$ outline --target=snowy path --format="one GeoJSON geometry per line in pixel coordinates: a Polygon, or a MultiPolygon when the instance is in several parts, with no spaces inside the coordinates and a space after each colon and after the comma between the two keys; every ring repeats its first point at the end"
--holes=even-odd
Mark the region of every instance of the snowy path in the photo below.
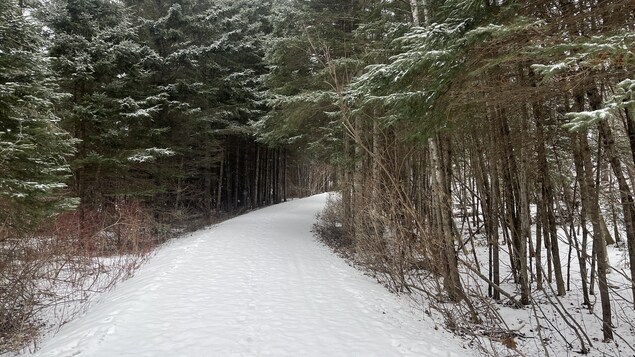
{"type": "Polygon", "coordinates": [[[412,312],[407,301],[390,294],[381,286],[349,266],[314,240],[310,231],[316,214],[324,205],[326,194],[266,208],[241,216],[175,241],[161,249],[136,275],[105,295],[84,315],[64,326],[56,336],[45,341],[37,356],[80,356],[84,357],[149,356],[384,356],[464,356],[469,354],[451,334],[433,329],[432,322],[412,312]]]}

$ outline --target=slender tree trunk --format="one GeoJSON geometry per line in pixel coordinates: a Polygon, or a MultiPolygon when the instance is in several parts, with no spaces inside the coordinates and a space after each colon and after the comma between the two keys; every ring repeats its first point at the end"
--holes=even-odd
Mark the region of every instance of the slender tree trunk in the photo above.
{"type": "Polygon", "coordinates": [[[560,259],[558,238],[557,233],[557,226],[555,221],[554,206],[554,195],[551,181],[550,172],[546,157],[545,138],[543,111],[539,103],[533,106],[536,124],[537,140],[537,151],[539,170],[538,179],[541,186],[541,195],[543,202],[544,211],[542,212],[546,219],[548,226],[549,237],[545,237],[545,243],[549,242],[549,247],[551,250],[549,253],[553,262],[553,270],[556,280],[557,291],[559,296],[564,296],[566,292],[562,271],[562,267],[560,259]]]}
{"type": "MultiPolygon", "coordinates": [[[[612,167],[614,174],[617,179],[623,211],[629,257],[630,264],[631,276],[635,276],[635,265],[631,262],[635,262],[635,203],[633,199],[633,194],[623,173],[622,166],[615,147],[615,141],[609,125],[603,119],[599,124],[600,134],[612,167]]],[[[631,280],[631,290],[634,297],[635,295],[635,279],[631,280]]]]}
{"type": "MultiPolygon", "coordinates": [[[[409,0],[410,2],[410,6],[412,15],[413,25],[417,27],[420,26],[419,7],[418,0],[409,0]]],[[[424,21],[427,21],[427,18],[424,18],[424,21]]]]}
{"type": "Polygon", "coordinates": [[[283,170],[282,179],[283,199],[285,203],[287,200],[287,184],[288,164],[288,152],[286,148],[285,148],[283,152],[283,170]]]}
{"type": "Polygon", "coordinates": [[[605,242],[600,232],[599,217],[599,208],[597,200],[597,189],[594,185],[593,181],[592,166],[589,149],[586,137],[583,133],[579,138],[580,151],[582,156],[584,166],[586,186],[585,192],[594,193],[587,198],[587,202],[594,197],[596,202],[588,202],[587,205],[591,214],[594,232],[593,235],[593,245],[595,253],[597,257],[596,263],[597,265],[598,285],[600,293],[603,322],[603,336],[605,340],[612,340],[613,337],[610,298],[608,290],[607,275],[608,269],[605,242]]]}
{"type": "Polygon", "coordinates": [[[498,243],[498,227],[495,220],[496,214],[494,207],[494,186],[489,181],[486,172],[485,164],[483,159],[482,146],[477,137],[473,135],[472,139],[476,144],[477,150],[472,154],[472,159],[476,184],[476,188],[481,195],[480,202],[483,214],[483,220],[488,241],[489,261],[489,269],[488,278],[492,283],[488,283],[488,295],[499,301],[500,297],[500,292],[492,285],[498,285],[499,280],[498,243]]]}
{"type": "MultiPolygon", "coordinates": [[[[492,237],[491,242],[492,246],[493,274],[493,282],[496,286],[500,286],[500,250],[499,243],[500,239],[499,234],[499,214],[501,205],[500,190],[500,186],[498,176],[495,172],[499,171],[494,167],[494,175],[492,175],[491,195],[492,199],[491,212],[490,210],[491,220],[492,237]]],[[[500,293],[499,289],[494,289],[494,299],[500,300],[500,293]]]]}
{"type": "Polygon", "coordinates": [[[216,205],[216,209],[220,211],[221,210],[223,186],[224,171],[225,165],[225,154],[223,153],[220,163],[218,180],[217,197],[216,205]]]}
{"type": "Polygon", "coordinates": [[[509,226],[511,228],[512,244],[510,247],[510,253],[512,262],[512,266],[516,274],[516,278],[521,290],[521,303],[526,305],[529,304],[529,283],[527,271],[527,241],[526,226],[527,214],[525,211],[521,186],[522,174],[519,170],[517,162],[512,145],[511,132],[504,110],[498,110],[497,115],[499,120],[501,139],[503,145],[505,154],[502,160],[503,177],[506,197],[505,201],[509,226]]]}
{"type": "MultiPolygon", "coordinates": [[[[608,269],[604,238],[602,236],[599,221],[600,212],[598,198],[598,189],[595,185],[593,177],[593,169],[588,141],[585,133],[577,133],[574,139],[575,143],[574,154],[582,164],[582,169],[580,186],[581,192],[587,194],[581,194],[582,203],[591,220],[593,227],[593,249],[594,253],[597,257],[597,272],[602,314],[603,328],[602,326],[604,340],[613,340],[612,321],[610,299],[607,281],[607,273],[608,269]]],[[[584,108],[584,100],[582,95],[576,95],[576,101],[578,106],[577,110],[581,112],[584,108]]]]}
{"type": "Polygon", "coordinates": [[[536,219],[536,231],[535,252],[536,278],[536,285],[538,290],[543,290],[543,280],[542,257],[542,220],[544,208],[542,196],[539,192],[538,194],[537,206],[536,219]]]}
{"type": "Polygon", "coordinates": [[[446,191],[447,187],[444,168],[440,160],[439,140],[437,136],[428,141],[431,163],[432,175],[433,193],[436,198],[436,203],[432,210],[437,210],[439,219],[438,223],[440,236],[442,243],[442,254],[446,267],[446,274],[444,284],[449,296],[452,301],[458,301],[464,298],[458,268],[458,263],[454,244],[453,231],[449,223],[451,219],[451,198],[446,191]]]}
{"type": "Polygon", "coordinates": [[[255,169],[254,182],[253,184],[254,188],[253,193],[254,197],[253,199],[255,207],[260,207],[261,203],[260,177],[261,164],[260,151],[261,153],[260,145],[256,144],[256,148],[255,169]]]}
{"type": "MultiPolygon", "coordinates": [[[[350,170],[346,164],[343,170],[343,177],[344,187],[342,187],[342,203],[344,210],[344,226],[347,232],[353,236],[353,232],[352,207],[352,182],[350,170]]],[[[349,136],[346,132],[343,139],[344,145],[345,158],[350,160],[351,140],[349,136]]]]}

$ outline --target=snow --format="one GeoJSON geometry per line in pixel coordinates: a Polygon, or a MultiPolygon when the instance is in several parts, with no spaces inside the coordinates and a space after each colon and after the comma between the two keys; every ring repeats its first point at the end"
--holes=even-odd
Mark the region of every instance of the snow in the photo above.
{"type": "Polygon", "coordinates": [[[562,125],[572,131],[576,131],[588,128],[593,125],[597,124],[600,120],[607,120],[610,116],[613,108],[609,106],[598,110],[590,111],[573,112],[565,114],[565,117],[571,121],[569,123],[562,125]]]}
{"type": "MultiPolygon", "coordinates": [[[[591,345],[585,337],[585,347],[590,350],[586,356],[594,357],[615,356],[635,356],[635,331],[633,323],[635,319],[635,311],[632,307],[633,298],[630,292],[629,272],[626,264],[627,254],[624,243],[619,247],[615,245],[607,246],[608,261],[611,266],[608,277],[611,299],[615,341],[603,342],[600,301],[596,283],[596,295],[591,295],[590,299],[593,306],[591,310],[583,306],[582,282],[580,276],[580,267],[575,248],[569,253],[569,245],[567,239],[567,227],[560,226],[557,231],[560,257],[565,282],[568,267],[571,271],[570,287],[562,297],[555,297],[555,278],[550,288],[545,276],[543,283],[545,290],[536,290],[535,277],[532,277],[532,291],[531,296],[535,304],[536,310],[529,306],[518,309],[506,303],[505,297],[500,303],[495,303],[496,310],[510,330],[519,334],[515,341],[518,350],[527,356],[546,356],[545,350],[552,356],[580,356],[581,344],[574,330],[568,323],[579,324],[590,339],[591,345]],[[569,315],[567,322],[550,301],[562,303],[560,310],[569,315]]],[[[513,282],[508,256],[508,247],[501,244],[501,287],[519,298],[518,286],[513,282]]],[[[480,235],[476,240],[476,254],[483,265],[488,261],[488,248],[484,236],[480,235]]],[[[491,352],[493,356],[511,354],[510,350],[497,343],[491,352]]],[[[548,272],[544,245],[540,250],[543,271],[548,272]]],[[[479,286],[481,296],[487,293],[487,285],[480,280],[474,283],[479,286]]],[[[591,265],[590,259],[592,246],[590,241],[587,245],[587,270],[591,265]]],[[[531,212],[534,222],[536,215],[536,207],[532,204],[531,212]]],[[[531,225],[531,238],[535,237],[536,224],[531,225]]],[[[463,258],[472,261],[469,254],[463,258]]],[[[613,233],[613,227],[609,224],[608,229],[613,233]]],[[[467,281],[468,272],[462,275],[467,281]]]]}
{"type": "Polygon", "coordinates": [[[164,156],[171,156],[175,153],[173,150],[165,148],[148,148],[143,150],[139,153],[137,153],[129,157],[128,156],[128,161],[140,163],[149,162],[153,162],[157,157],[164,156]]]}
{"type": "Polygon", "coordinates": [[[433,321],[416,311],[408,300],[391,294],[376,282],[348,265],[315,240],[310,232],[315,216],[324,206],[327,196],[323,194],[304,199],[296,200],[255,211],[173,241],[161,249],[135,276],[104,295],[82,316],[64,325],[58,334],[44,341],[35,356],[349,356],[465,356],[470,354],[451,333],[436,329],[433,321]]]}

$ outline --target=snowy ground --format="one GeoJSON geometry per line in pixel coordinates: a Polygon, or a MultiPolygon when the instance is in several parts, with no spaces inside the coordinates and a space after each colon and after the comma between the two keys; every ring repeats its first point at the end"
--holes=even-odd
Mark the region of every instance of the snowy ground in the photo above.
{"type": "Polygon", "coordinates": [[[327,195],[319,195],[307,199],[297,200],[262,209],[233,219],[174,241],[160,250],[135,276],[104,295],[82,316],[64,326],[58,334],[42,342],[36,356],[290,356],[465,356],[471,353],[461,347],[463,342],[446,332],[434,328],[434,323],[411,308],[409,301],[388,293],[383,287],[348,265],[314,240],[310,230],[317,212],[323,208],[327,195]]]}
{"type": "MultiPolygon", "coordinates": [[[[626,246],[622,243],[620,248],[613,245],[607,247],[611,269],[607,277],[611,294],[614,336],[614,341],[603,342],[600,301],[596,282],[595,286],[596,295],[589,296],[594,309],[584,308],[580,272],[580,268],[575,250],[569,252],[565,231],[561,226],[558,230],[560,259],[566,285],[568,268],[572,274],[565,297],[556,297],[556,290],[555,280],[548,288],[548,283],[544,281],[545,290],[540,291],[535,289],[535,283],[532,277],[532,299],[538,303],[536,310],[529,307],[518,309],[506,304],[507,300],[503,298],[502,302],[495,305],[498,312],[505,321],[508,329],[515,331],[521,336],[515,339],[517,349],[527,356],[580,356],[581,342],[575,330],[581,331],[583,341],[589,352],[586,356],[595,357],[635,357],[635,311],[632,306],[633,299],[627,277],[630,273],[625,263],[627,259],[626,246]],[[550,303],[558,300],[561,313],[550,303]],[[567,320],[561,316],[568,313],[567,320]]],[[[519,299],[520,295],[518,288],[513,282],[508,256],[507,246],[501,245],[501,262],[501,287],[519,299]]],[[[487,273],[488,251],[485,236],[481,234],[477,240],[476,253],[484,272],[487,273]]],[[[465,278],[469,275],[466,271],[463,275],[466,281],[471,281],[473,290],[480,289],[480,296],[486,295],[487,285],[482,281],[465,278]]],[[[544,247],[540,250],[542,258],[543,270],[548,272],[544,247]]],[[[511,352],[498,343],[497,350],[502,356],[511,352]]],[[[591,243],[587,247],[587,255],[591,257],[591,243]]],[[[531,233],[534,238],[536,225],[532,225],[531,233]]],[[[591,269],[590,257],[586,269],[591,269]]],[[[465,260],[471,260],[470,253],[465,260]]]]}

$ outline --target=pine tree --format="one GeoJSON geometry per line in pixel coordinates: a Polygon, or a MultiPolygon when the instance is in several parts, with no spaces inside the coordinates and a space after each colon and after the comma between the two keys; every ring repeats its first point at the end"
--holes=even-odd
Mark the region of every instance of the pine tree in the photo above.
{"type": "Polygon", "coordinates": [[[43,51],[44,43],[40,35],[38,26],[24,14],[16,1],[3,1],[0,5],[0,242],[12,234],[34,226],[42,218],[47,217],[62,209],[73,208],[73,201],[63,196],[66,186],[65,182],[70,172],[67,160],[74,150],[74,142],[69,135],[59,128],[59,119],[54,112],[54,103],[61,99],[56,86],[52,81],[48,62],[43,51]]]}
{"type": "Polygon", "coordinates": [[[262,99],[262,84],[260,78],[266,70],[263,60],[263,34],[268,31],[267,14],[269,6],[268,2],[228,1],[215,2],[203,1],[130,2],[140,16],[141,38],[157,52],[162,61],[153,79],[162,99],[155,123],[165,130],[157,139],[162,145],[172,147],[176,155],[161,162],[161,167],[152,174],[164,190],[157,198],[157,206],[176,211],[189,210],[208,214],[217,209],[233,210],[256,204],[253,189],[255,170],[248,158],[258,151],[253,130],[249,123],[257,120],[265,108],[262,99]]]}
{"type": "Polygon", "coordinates": [[[76,158],[72,161],[74,191],[85,205],[101,205],[107,197],[152,195],[157,189],[147,173],[149,164],[164,156],[169,156],[173,153],[168,147],[154,147],[153,137],[162,131],[153,121],[163,99],[160,92],[153,86],[149,79],[161,61],[155,52],[137,41],[137,32],[127,11],[121,4],[106,0],[56,0],[47,3],[40,15],[52,34],[49,49],[52,66],[60,87],[69,94],[60,107],[59,114],[63,119],[61,125],[80,141],[76,158]]]}

